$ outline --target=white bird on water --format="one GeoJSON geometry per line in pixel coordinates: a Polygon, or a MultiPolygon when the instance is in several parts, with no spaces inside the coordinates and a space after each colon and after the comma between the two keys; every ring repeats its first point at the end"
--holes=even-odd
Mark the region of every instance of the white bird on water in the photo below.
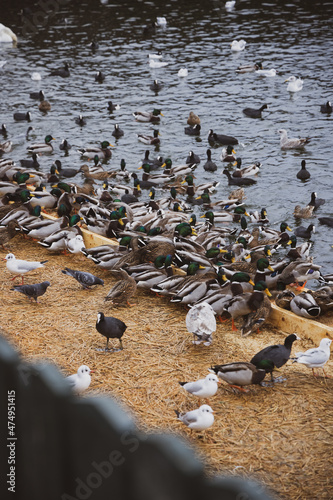
{"type": "Polygon", "coordinates": [[[303,80],[294,76],[290,76],[289,78],[285,80],[285,83],[288,82],[287,89],[287,91],[292,92],[297,92],[303,89],[303,80]]]}
{"type": "Polygon", "coordinates": [[[229,0],[227,1],[226,1],[225,5],[225,9],[229,12],[233,10],[235,6],[236,2],[236,0],[229,0]]]}
{"type": "Polygon", "coordinates": [[[259,69],[255,71],[259,76],[268,77],[272,77],[276,76],[276,70],[273,68],[268,70],[260,69],[259,69]]]}
{"type": "Polygon", "coordinates": [[[178,72],[178,76],[180,77],[184,77],[188,76],[188,69],[186,68],[181,68],[178,72]]]}
{"type": "Polygon", "coordinates": [[[245,46],[247,42],[242,39],[240,40],[234,40],[231,44],[231,50],[235,52],[239,52],[245,49],[245,46]]]}
{"type": "Polygon", "coordinates": [[[176,414],[179,420],[189,428],[194,430],[201,431],[205,430],[212,426],[214,422],[214,417],[212,408],[209,405],[205,404],[196,409],[185,413],[181,413],[176,410],[176,414]]]}
{"type": "Polygon", "coordinates": [[[328,377],[325,372],[324,367],[330,357],[330,347],[332,340],[327,338],[323,338],[320,342],[319,347],[309,349],[303,353],[301,352],[295,354],[294,362],[297,362],[303,364],[312,369],[313,375],[316,376],[314,370],[316,368],[322,368],[326,378],[328,377]]]}
{"type": "Polygon", "coordinates": [[[84,391],[90,386],[91,380],[91,373],[95,372],[85,365],[81,365],[78,369],[76,374],[71,375],[65,378],[65,379],[70,385],[73,391],[78,394],[84,391]]]}
{"type": "Polygon", "coordinates": [[[149,66],[152,68],[160,68],[165,66],[168,65],[168,62],[159,61],[158,59],[153,58],[149,58],[149,66]]]}
{"type": "Polygon", "coordinates": [[[15,33],[9,28],[0,23],[0,42],[7,43],[16,43],[17,41],[17,37],[15,33]]]}
{"type": "Polygon", "coordinates": [[[306,144],[310,142],[310,138],[309,137],[303,138],[293,138],[289,139],[287,133],[286,129],[281,129],[277,132],[280,134],[280,145],[281,149],[285,150],[290,149],[299,149],[303,148],[306,144]]]}
{"type": "Polygon", "coordinates": [[[185,390],[191,394],[200,398],[207,398],[211,397],[215,395],[218,389],[218,383],[220,383],[218,378],[216,374],[209,373],[204,379],[200,379],[196,381],[192,382],[178,382],[185,390]]]}
{"type": "Polygon", "coordinates": [[[29,272],[39,268],[43,267],[47,260],[39,262],[40,261],[29,261],[18,259],[16,259],[15,255],[9,252],[3,260],[5,260],[8,271],[12,273],[18,275],[11,278],[12,280],[21,275],[22,281],[23,285],[23,275],[29,272]]]}

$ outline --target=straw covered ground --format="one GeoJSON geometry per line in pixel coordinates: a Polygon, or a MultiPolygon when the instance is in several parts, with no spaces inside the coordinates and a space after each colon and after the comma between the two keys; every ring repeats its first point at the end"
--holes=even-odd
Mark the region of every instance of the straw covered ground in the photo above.
{"type": "MultiPolygon", "coordinates": [[[[95,370],[89,392],[115,396],[129,408],[141,428],[147,431],[160,430],[179,433],[196,443],[210,474],[221,473],[240,475],[260,480],[276,498],[292,500],[301,499],[333,499],[332,468],[333,402],[332,379],[314,378],[307,367],[289,362],[280,371],[287,381],[271,387],[252,386],[247,394],[236,394],[224,382],[210,402],[215,414],[215,423],[205,435],[191,434],[176,418],[175,409],[183,411],[198,407],[197,400],[186,393],[177,382],[205,377],[211,364],[250,360],[253,355],[267,345],[283,342],[286,334],[268,325],[258,334],[242,339],[239,334],[232,332],[230,322],[219,323],[211,347],[194,346],[185,324],[186,309],[147,292],[139,291],[135,300],[136,306],[129,308],[114,308],[103,300],[116,279],[84,257],[52,254],[36,243],[23,239],[20,234],[11,243],[11,251],[19,258],[30,260],[49,260],[45,267],[26,276],[25,283],[35,283],[47,280],[52,283],[38,304],[32,303],[23,295],[10,290],[13,284],[4,262],[1,266],[0,296],[2,301],[0,324],[10,342],[18,348],[25,359],[30,361],[43,360],[56,364],[64,375],[73,374],[82,363],[95,370]],[[124,349],[120,352],[100,352],[95,349],[105,347],[105,339],[96,330],[95,325],[98,311],[123,320],[128,326],[123,338],[124,349]],[[60,272],[65,266],[94,273],[105,281],[105,286],[86,291],[72,278],[60,272]]],[[[294,343],[293,352],[316,346],[307,339],[294,343]]],[[[327,372],[333,374],[333,364],[331,360],[327,363],[327,372]]]]}

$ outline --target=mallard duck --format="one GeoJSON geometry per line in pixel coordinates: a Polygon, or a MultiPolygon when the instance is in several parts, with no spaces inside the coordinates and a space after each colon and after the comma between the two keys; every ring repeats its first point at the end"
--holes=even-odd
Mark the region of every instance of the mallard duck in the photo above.
{"type": "Polygon", "coordinates": [[[160,135],[158,129],[155,129],[153,132],[153,136],[148,135],[144,134],[138,134],[137,136],[139,141],[145,144],[152,145],[156,145],[160,143],[160,140],[158,136],[160,135]]]}
{"type": "Polygon", "coordinates": [[[320,106],[320,112],[323,113],[328,114],[332,113],[332,105],[330,101],[327,101],[326,104],[320,106]]]}
{"type": "Polygon", "coordinates": [[[234,209],[233,213],[227,212],[222,212],[218,213],[211,210],[207,211],[204,215],[200,216],[201,218],[205,218],[204,217],[210,221],[211,225],[214,225],[214,221],[215,223],[224,222],[237,222],[239,221],[241,216],[244,215],[248,215],[244,206],[238,206],[234,209]]]}
{"type": "Polygon", "coordinates": [[[235,388],[243,392],[248,392],[243,387],[254,384],[260,384],[266,376],[266,370],[262,368],[257,367],[251,363],[245,362],[236,362],[220,365],[211,366],[210,370],[217,374],[218,377],[228,383],[230,387],[235,388]]]}
{"type": "Polygon", "coordinates": [[[203,166],[204,170],[206,171],[213,172],[217,170],[217,166],[215,162],[212,161],[211,156],[212,154],[211,149],[207,149],[207,153],[206,151],[207,156],[207,160],[203,166]]]}
{"type": "Polygon", "coordinates": [[[245,108],[243,109],[243,113],[247,116],[253,118],[262,118],[262,111],[268,108],[268,106],[267,104],[263,104],[259,109],[249,108],[245,108]]]}
{"type": "Polygon", "coordinates": [[[290,307],[291,311],[300,316],[312,319],[317,317],[321,314],[321,310],[313,296],[310,292],[302,292],[293,298],[290,303],[290,307]]]}
{"type": "Polygon", "coordinates": [[[284,344],[271,345],[265,348],[260,351],[249,361],[257,367],[259,367],[264,360],[273,362],[274,365],[264,367],[266,373],[271,373],[271,382],[278,381],[273,376],[273,371],[274,367],[279,368],[283,366],[289,360],[293,343],[297,340],[301,339],[294,333],[285,338],[284,344]]]}
{"type": "Polygon", "coordinates": [[[296,353],[294,358],[292,358],[293,362],[297,362],[303,364],[312,369],[313,376],[319,376],[314,373],[314,369],[322,368],[326,379],[330,377],[325,373],[324,366],[330,357],[330,347],[332,340],[327,338],[321,339],[319,347],[309,349],[303,353],[303,352],[296,353]]]}
{"type": "Polygon", "coordinates": [[[311,195],[311,199],[308,205],[309,206],[313,206],[315,211],[319,206],[320,206],[326,203],[325,199],[317,198],[317,194],[316,192],[312,192],[311,195]]]}
{"type": "Polygon", "coordinates": [[[223,145],[236,145],[238,144],[238,140],[234,137],[221,134],[217,134],[211,129],[210,128],[208,135],[208,141],[211,143],[217,143],[223,145]]]}
{"type": "Polygon", "coordinates": [[[286,266],[281,273],[279,277],[279,280],[287,285],[294,283],[306,283],[307,280],[315,279],[319,279],[320,275],[320,270],[321,266],[314,264],[310,261],[299,259],[297,259],[286,266]]]}
{"type": "Polygon", "coordinates": [[[295,293],[290,290],[283,290],[278,293],[275,299],[275,302],[277,306],[281,308],[286,310],[290,310],[290,303],[292,299],[296,296],[295,293]]]}
{"type": "Polygon", "coordinates": [[[85,164],[80,167],[79,171],[83,173],[86,178],[89,179],[104,180],[114,176],[114,173],[110,171],[105,171],[102,166],[96,167],[91,167],[91,168],[86,164],[85,164]]]}
{"type": "Polygon", "coordinates": [[[155,109],[151,112],[141,111],[134,112],[133,115],[137,121],[142,122],[148,122],[159,123],[160,119],[160,116],[164,116],[161,111],[162,110],[157,109],[155,109]]]}
{"type": "Polygon", "coordinates": [[[51,104],[46,100],[42,100],[39,105],[38,107],[41,112],[46,112],[51,110],[51,104]]]}
{"type": "Polygon", "coordinates": [[[258,182],[256,180],[249,177],[235,177],[231,176],[230,172],[228,169],[224,169],[222,173],[227,176],[228,180],[228,185],[236,185],[240,186],[251,185],[255,184],[258,182]]]}
{"type": "Polygon", "coordinates": [[[4,143],[0,143],[0,154],[7,153],[11,152],[12,150],[12,142],[10,141],[5,141],[4,143]]]}
{"type": "Polygon", "coordinates": [[[327,285],[324,286],[316,290],[311,292],[316,302],[320,308],[321,309],[321,313],[325,313],[333,308],[333,290],[331,286],[327,285]]]}
{"type": "Polygon", "coordinates": [[[204,340],[204,345],[209,346],[212,341],[212,335],[216,330],[216,326],[215,313],[210,304],[206,302],[202,302],[202,303],[194,305],[191,307],[186,316],[186,326],[189,333],[193,333],[194,339],[193,344],[199,344],[204,340]]]}
{"type": "Polygon", "coordinates": [[[46,219],[33,222],[28,225],[23,221],[21,224],[22,231],[30,237],[34,238],[39,240],[44,239],[49,236],[54,232],[64,228],[68,226],[69,221],[68,217],[65,216],[55,220],[50,220],[46,219]]]}
{"type": "Polygon", "coordinates": [[[135,305],[128,302],[135,294],[137,289],[137,285],[135,279],[130,276],[124,269],[119,269],[112,272],[116,274],[116,276],[120,278],[118,282],[112,287],[108,294],[105,298],[105,301],[110,301],[116,305],[123,305],[127,304],[130,306],[135,305]]]}
{"type": "Polygon", "coordinates": [[[108,148],[110,147],[108,146],[113,147],[108,141],[104,141],[100,143],[102,147],[91,146],[84,148],[79,148],[78,151],[83,157],[86,157],[92,159],[97,155],[99,159],[110,159],[112,156],[112,151],[108,148]]]}
{"type": "Polygon", "coordinates": [[[183,176],[192,173],[196,166],[195,164],[186,164],[182,165],[172,166],[172,160],[168,157],[163,164],[160,166],[165,169],[164,170],[164,174],[167,175],[183,176]]]}
{"type": "Polygon", "coordinates": [[[249,314],[244,318],[243,324],[241,328],[241,336],[245,337],[249,336],[252,332],[254,328],[258,329],[268,318],[272,307],[269,298],[271,295],[267,287],[267,285],[264,281],[260,281],[256,283],[256,284],[250,300],[250,304],[255,310],[249,314]]]}
{"type": "MultiPolygon", "coordinates": [[[[46,248],[50,251],[64,251],[69,248],[68,244],[69,240],[74,238],[79,235],[82,237],[82,233],[80,228],[77,224],[82,218],[76,214],[69,219],[69,226],[55,231],[45,238],[38,241],[40,245],[46,248]]],[[[85,245],[82,239],[81,244],[80,248],[85,247],[85,245]]]]}
{"type": "Polygon", "coordinates": [[[70,72],[68,63],[66,62],[65,62],[63,67],[61,68],[56,69],[52,71],[51,70],[50,76],[59,76],[65,78],[66,78],[70,76],[70,72]]]}
{"type": "Polygon", "coordinates": [[[306,180],[310,178],[311,176],[310,172],[306,169],[306,161],[303,159],[301,163],[301,169],[297,172],[296,177],[301,180],[306,180]]]}
{"type": "Polygon", "coordinates": [[[294,234],[298,237],[306,239],[310,239],[313,233],[315,233],[315,226],[314,224],[310,224],[306,229],[304,226],[299,226],[294,230],[294,234]]]}
{"type": "Polygon", "coordinates": [[[27,147],[29,153],[52,153],[53,151],[53,146],[51,143],[52,140],[56,140],[50,135],[46,135],[48,136],[45,136],[44,143],[39,143],[29,144],[31,145],[27,147]]]}
{"type": "Polygon", "coordinates": [[[290,242],[286,243],[291,245],[291,247],[288,253],[287,252],[287,257],[288,257],[294,260],[299,259],[308,259],[310,250],[312,245],[312,243],[308,242],[306,242],[298,246],[297,245],[297,239],[295,235],[291,235],[289,241],[290,242]]]}
{"type": "Polygon", "coordinates": [[[262,67],[262,62],[257,62],[257,63],[238,66],[237,70],[236,68],[236,73],[245,73],[252,72],[260,70],[262,70],[263,66],[262,67]]]}
{"type": "Polygon", "coordinates": [[[205,269],[197,262],[189,262],[187,269],[187,276],[185,277],[181,275],[176,274],[172,276],[166,278],[157,285],[151,288],[151,290],[162,295],[167,295],[172,294],[174,290],[182,284],[186,283],[187,278],[196,279],[199,269],[205,269]]]}
{"type": "Polygon", "coordinates": [[[309,205],[304,208],[303,209],[300,205],[296,205],[294,209],[294,210],[293,214],[295,218],[309,218],[313,216],[314,206],[311,206],[309,205]]]}
{"type": "Polygon", "coordinates": [[[31,198],[30,202],[32,206],[38,205],[44,208],[49,209],[55,208],[57,204],[58,200],[62,193],[60,189],[54,188],[50,191],[40,191],[36,189],[35,191],[31,193],[31,198]]]}
{"type": "Polygon", "coordinates": [[[234,156],[236,153],[232,145],[228,145],[227,147],[222,149],[222,154],[221,152],[220,159],[221,161],[230,163],[236,161],[236,157],[234,156]]]}
{"type": "Polygon", "coordinates": [[[257,162],[247,167],[241,168],[242,162],[241,158],[236,158],[236,163],[237,169],[233,172],[232,176],[235,177],[250,177],[257,174],[259,171],[261,166],[262,166],[260,162],[257,162]]]}
{"type": "Polygon", "coordinates": [[[168,276],[172,276],[173,273],[171,265],[172,263],[172,255],[163,256],[159,255],[154,261],[154,266],[149,266],[149,268],[140,272],[131,272],[130,268],[126,268],[126,272],[127,270],[135,280],[139,288],[150,289],[160,283],[164,279],[168,276]]]}
{"type": "Polygon", "coordinates": [[[287,91],[292,92],[297,92],[303,89],[303,80],[294,76],[290,76],[289,78],[285,80],[285,83],[288,82],[287,89],[287,91]]]}
{"type": "MultiPolygon", "coordinates": [[[[265,238],[278,238],[284,233],[288,230],[288,231],[292,231],[288,224],[288,223],[284,221],[280,223],[279,231],[269,227],[264,227],[260,226],[260,232],[262,237],[265,238]]],[[[260,244],[269,244],[271,243],[261,242],[260,240],[260,244]]]]}
{"type": "Polygon", "coordinates": [[[17,41],[17,37],[15,33],[9,28],[0,23],[0,42],[3,43],[11,43],[15,44],[17,41]]]}
{"type": "Polygon", "coordinates": [[[201,123],[200,120],[199,116],[198,116],[193,112],[191,111],[187,120],[187,124],[191,126],[194,126],[201,123]]]}
{"type": "Polygon", "coordinates": [[[5,226],[0,226],[0,244],[4,250],[5,249],[8,242],[17,235],[21,228],[21,227],[15,218],[14,220],[9,221],[7,225],[5,226]]]}
{"type": "Polygon", "coordinates": [[[309,137],[303,138],[295,138],[289,139],[287,133],[286,129],[281,129],[277,132],[280,134],[280,146],[282,150],[295,149],[302,149],[305,145],[309,143],[311,139],[309,137]]]}
{"type": "Polygon", "coordinates": [[[232,40],[234,41],[230,44],[232,52],[239,52],[244,50],[247,42],[245,40],[241,39],[242,40],[232,40]]]}
{"type": "Polygon", "coordinates": [[[184,131],[186,135],[196,136],[200,135],[201,127],[201,125],[199,124],[195,124],[197,125],[185,127],[184,130],[184,131]]]}

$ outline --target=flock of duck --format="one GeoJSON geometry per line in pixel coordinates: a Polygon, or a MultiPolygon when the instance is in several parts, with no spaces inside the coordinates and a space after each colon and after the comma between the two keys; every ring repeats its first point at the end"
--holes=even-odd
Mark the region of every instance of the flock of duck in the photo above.
{"type": "MultiPolygon", "coordinates": [[[[333,308],[332,276],[323,276],[311,256],[312,237],[315,230],[314,224],[299,227],[292,233],[287,221],[282,221],[278,230],[271,228],[266,209],[259,207],[257,211],[247,212],[245,201],[245,188],[259,181],[260,161],[244,168],[236,154],[237,138],[214,132],[211,128],[208,135],[207,159],[200,168],[201,159],[191,150],[184,164],[174,165],[172,158],[151,157],[149,148],[141,160],[142,177],[127,169],[125,160],[121,160],[119,168],[108,169],[106,165],[112,156],[111,144],[104,139],[99,146],[88,146],[77,150],[83,163],[74,168],[63,168],[60,160],[50,161],[50,172],[40,171],[38,158],[55,152],[52,135],[47,133],[43,143],[29,143],[27,147],[28,159],[11,158],[12,146],[10,139],[0,145],[0,243],[4,248],[19,232],[29,236],[51,252],[69,251],[75,254],[83,254],[101,268],[110,271],[117,281],[104,299],[116,306],[127,306],[139,287],[169,298],[171,302],[190,307],[186,319],[187,330],[194,335],[194,343],[210,345],[216,328],[216,317],[222,321],[231,317],[233,331],[237,321],[243,338],[258,330],[270,315],[272,296],[278,305],[304,317],[315,318],[333,308]],[[196,185],[195,170],[201,168],[208,172],[215,172],[219,166],[212,160],[210,147],[222,147],[220,158],[229,185],[235,188],[226,199],[216,199],[217,180],[196,185]],[[113,239],[112,243],[86,249],[82,226],[92,232],[113,239]],[[305,283],[311,280],[317,280],[324,285],[315,291],[305,290],[305,283]],[[43,210],[58,214],[54,221],[43,217],[43,210]],[[71,179],[79,174],[83,180],[78,183],[71,179]],[[143,189],[148,191],[149,199],[141,194],[143,189]]],[[[216,394],[218,377],[241,390],[246,385],[261,383],[268,372],[272,375],[274,367],[282,367],[290,357],[291,347],[297,336],[293,334],[280,346],[269,346],[247,362],[218,365],[211,369],[214,373],[199,381],[182,384],[185,390],[202,399],[216,394]]],[[[35,300],[47,291],[49,282],[28,285],[23,283],[23,275],[45,264],[16,259],[12,252],[5,257],[8,270],[16,276],[22,276],[22,284],[13,289],[35,300]]],[[[126,323],[98,312],[96,330],[108,340],[105,350],[109,350],[109,338],[118,338],[122,349],[122,337],[126,329],[126,323]]],[[[323,367],[329,358],[330,339],[324,339],[318,348],[306,353],[297,353],[295,360],[312,368],[323,367]]],[[[190,428],[201,430],[212,425],[214,418],[209,405],[202,405],[195,414],[177,415],[190,428]]],[[[295,206],[294,216],[298,218],[310,218],[325,202],[313,192],[306,207],[295,206]]],[[[66,268],[63,273],[76,279],[84,289],[104,283],[88,272],[66,268]]],[[[302,149],[309,143],[310,138],[288,138],[287,131],[280,129],[280,149],[302,149]]],[[[163,114],[159,108],[148,111],[134,111],[133,116],[136,121],[160,125],[163,114]]],[[[184,131],[186,136],[200,135],[201,123],[199,116],[190,111],[184,131]]],[[[147,145],[159,144],[158,128],[153,135],[139,134],[137,139],[147,145]]],[[[87,382],[77,388],[78,393],[89,385],[91,370],[85,366],[79,368],[77,378],[84,377],[87,382]]],[[[260,118],[267,105],[263,105],[260,109],[244,108],[244,114],[252,118],[260,118]]],[[[262,71],[262,62],[238,67],[238,72],[262,71]]],[[[70,77],[69,66],[51,72],[51,76],[65,78],[70,77]]],[[[298,179],[305,180],[310,175],[303,160],[298,179]]],[[[58,148],[67,152],[71,149],[70,140],[64,139],[58,148]]],[[[13,119],[30,121],[29,113],[16,113],[13,119]]],[[[119,139],[124,133],[116,123],[112,136],[119,139]]],[[[246,42],[242,41],[232,44],[232,50],[243,50],[246,42]]],[[[44,91],[30,96],[46,103],[44,91]]],[[[321,113],[331,113],[330,102],[320,108],[321,113]]],[[[3,123],[0,132],[7,140],[9,132],[3,123]]],[[[156,79],[151,86],[156,92],[162,87],[156,79]]],[[[112,113],[120,108],[109,101],[109,109],[112,113]]],[[[82,115],[76,119],[80,127],[86,124],[82,115]]],[[[103,74],[98,73],[95,81],[103,81],[103,74]]],[[[295,84],[297,79],[290,76],[288,84],[295,84]]],[[[333,226],[332,220],[319,220],[333,226]]]]}

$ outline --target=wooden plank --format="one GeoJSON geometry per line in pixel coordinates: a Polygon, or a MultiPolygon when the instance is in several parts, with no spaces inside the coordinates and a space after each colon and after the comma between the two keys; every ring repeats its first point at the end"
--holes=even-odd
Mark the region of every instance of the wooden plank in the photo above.
{"type": "MultiPolygon", "coordinates": [[[[314,343],[319,344],[320,340],[325,337],[333,338],[333,328],[317,321],[312,320],[295,315],[293,312],[280,308],[274,303],[272,303],[272,310],[268,321],[286,333],[296,333],[301,337],[305,337],[311,339],[314,343]]],[[[86,247],[90,248],[101,245],[117,245],[116,240],[107,238],[82,228],[83,237],[86,247]]],[[[182,269],[175,268],[175,273],[180,274],[186,274],[182,269]]],[[[45,217],[53,220],[58,218],[48,214],[43,214],[45,217]]]]}
{"type": "MultiPolygon", "coordinates": [[[[82,228],[81,228],[83,236],[84,241],[86,248],[90,248],[102,245],[113,245],[118,246],[118,242],[114,239],[111,239],[90,231],[86,229],[82,228]]],[[[43,217],[47,219],[53,220],[57,220],[55,219],[59,218],[46,213],[43,213],[43,217]]]]}

